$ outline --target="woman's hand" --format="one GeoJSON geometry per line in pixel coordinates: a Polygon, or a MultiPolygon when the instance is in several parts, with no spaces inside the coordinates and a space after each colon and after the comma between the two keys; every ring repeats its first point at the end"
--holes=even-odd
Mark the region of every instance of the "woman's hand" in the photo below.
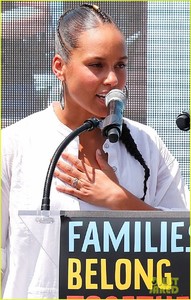
{"type": "Polygon", "coordinates": [[[79,159],[67,153],[62,154],[63,159],[69,162],[70,164],[60,160],[57,165],[57,169],[55,171],[54,176],[58,178],[62,181],[68,185],[58,185],[57,188],[58,191],[72,195],[88,203],[98,206],[104,207],[109,209],[118,210],[158,210],[142,201],[119,184],[119,183],[117,178],[113,170],[104,159],[101,154],[99,148],[96,152],[96,159],[100,168],[101,169],[96,169],[86,164],[79,159]]]}
{"type": "Polygon", "coordinates": [[[57,188],[58,191],[72,195],[84,201],[95,205],[100,206],[111,208],[112,206],[112,202],[115,196],[116,191],[121,188],[119,184],[118,180],[111,166],[109,166],[102,156],[99,148],[96,152],[96,159],[100,169],[96,169],[86,164],[79,159],[67,153],[63,153],[62,157],[66,162],[59,160],[55,171],[54,176],[58,178],[62,181],[68,185],[58,185],[57,188]]]}

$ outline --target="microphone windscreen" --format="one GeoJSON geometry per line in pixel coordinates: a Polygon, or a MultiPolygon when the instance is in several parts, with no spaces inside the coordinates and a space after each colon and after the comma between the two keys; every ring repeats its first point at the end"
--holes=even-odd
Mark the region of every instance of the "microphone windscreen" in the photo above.
{"type": "Polygon", "coordinates": [[[122,101],[124,105],[125,106],[127,99],[126,95],[120,90],[118,89],[114,89],[112,90],[106,95],[105,102],[106,106],[108,106],[111,101],[114,100],[122,101]]]}
{"type": "Polygon", "coordinates": [[[188,131],[190,128],[190,114],[187,112],[181,112],[183,113],[179,114],[176,120],[176,124],[179,129],[184,131],[188,131]]]}

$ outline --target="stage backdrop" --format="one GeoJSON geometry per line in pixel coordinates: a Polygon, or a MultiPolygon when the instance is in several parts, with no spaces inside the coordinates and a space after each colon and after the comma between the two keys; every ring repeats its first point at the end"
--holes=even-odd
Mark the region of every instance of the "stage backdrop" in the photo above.
{"type": "MultiPolygon", "coordinates": [[[[154,127],[178,160],[185,180],[189,185],[189,131],[185,132],[179,130],[176,125],[176,118],[182,110],[189,110],[189,43],[190,34],[189,30],[190,20],[190,0],[186,1],[93,1],[112,16],[117,22],[125,34],[128,47],[129,63],[127,68],[128,78],[129,98],[125,112],[125,116],[154,127]]],[[[51,70],[51,62],[54,52],[54,34],[58,17],[65,10],[84,2],[77,1],[1,1],[2,27],[2,128],[32,113],[48,106],[51,101],[58,99],[58,84],[51,70]]]]}

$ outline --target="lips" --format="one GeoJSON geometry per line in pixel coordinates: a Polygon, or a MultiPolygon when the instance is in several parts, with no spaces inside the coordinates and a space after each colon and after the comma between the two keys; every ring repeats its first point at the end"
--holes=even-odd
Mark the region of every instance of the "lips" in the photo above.
{"type": "Polygon", "coordinates": [[[105,100],[105,98],[106,94],[97,94],[95,95],[101,99],[105,100]]]}
{"type": "Polygon", "coordinates": [[[97,100],[98,98],[99,103],[105,106],[105,100],[106,94],[96,94],[97,100]]]}

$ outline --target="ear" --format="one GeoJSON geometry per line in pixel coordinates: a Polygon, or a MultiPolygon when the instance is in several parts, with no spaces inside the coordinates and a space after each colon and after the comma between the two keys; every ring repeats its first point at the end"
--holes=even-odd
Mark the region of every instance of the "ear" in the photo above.
{"type": "Polygon", "coordinates": [[[52,68],[53,72],[60,81],[64,81],[65,79],[65,66],[66,66],[65,62],[62,57],[58,54],[56,54],[53,59],[52,62],[52,68]]]}

